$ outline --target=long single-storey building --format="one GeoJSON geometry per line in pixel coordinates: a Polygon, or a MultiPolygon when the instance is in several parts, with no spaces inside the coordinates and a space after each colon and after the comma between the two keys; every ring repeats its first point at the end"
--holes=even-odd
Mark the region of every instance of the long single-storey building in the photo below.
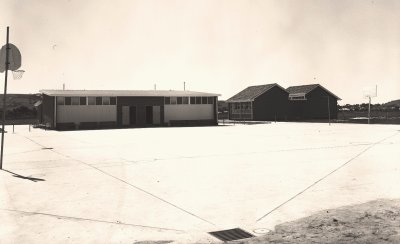
{"type": "Polygon", "coordinates": [[[248,87],[227,100],[229,112],[229,119],[234,120],[252,120],[256,121],[277,120],[287,120],[288,100],[288,92],[281,86],[275,83],[276,84],[268,84],[248,87]]]}
{"type": "Polygon", "coordinates": [[[78,129],[101,128],[163,126],[208,125],[217,125],[217,104],[219,94],[201,92],[185,91],[161,90],[47,90],[41,90],[42,101],[38,106],[38,115],[40,124],[52,129],[78,129]]]}
{"type": "Polygon", "coordinates": [[[302,120],[325,119],[337,119],[338,110],[337,101],[341,99],[337,96],[322,86],[318,84],[309,84],[311,85],[292,86],[287,88],[286,90],[289,94],[289,119],[294,120],[302,120]]]}

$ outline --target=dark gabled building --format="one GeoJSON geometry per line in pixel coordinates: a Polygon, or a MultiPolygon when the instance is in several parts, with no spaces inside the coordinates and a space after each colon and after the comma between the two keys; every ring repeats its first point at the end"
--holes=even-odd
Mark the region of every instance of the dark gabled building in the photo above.
{"type": "Polygon", "coordinates": [[[329,117],[332,119],[337,119],[337,115],[338,111],[337,102],[340,98],[322,86],[318,84],[312,84],[310,85],[292,86],[287,88],[286,90],[289,94],[289,119],[294,120],[301,120],[324,119],[328,119],[329,117]]]}
{"type": "Polygon", "coordinates": [[[256,121],[277,120],[287,120],[288,104],[288,92],[278,84],[271,84],[252,86],[248,87],[227,100],[229,112],[229,119],[234,120],[252,120],[256,121]]]}

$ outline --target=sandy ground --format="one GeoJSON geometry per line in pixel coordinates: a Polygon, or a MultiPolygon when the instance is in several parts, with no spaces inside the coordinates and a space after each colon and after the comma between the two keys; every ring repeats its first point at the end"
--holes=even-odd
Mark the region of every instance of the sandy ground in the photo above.
{"type": "Polygon", "coordinates": [[[400,199],[400,168],[398,163],[400,158],[400,125],[311,124],[307,123],[272,123],[268,124],[181,128],[158,128],[60,132],[35,129],[29,132],[27,126],[17,126],[14,134],[7,127],[4,167],[5,171],[0,171],[0,218],[3,224],[0,230],[0,241],[4,243],[128,243],[151,241],[185,243],[199,243],[220,242],[207,232],[239,227],[258,236],[260,228],[273,230],[277,225],[309,216],[323,210],[364,203],[378,199],[400,199]]]}
{"type": "Polygon", "coordinates": [[[381,199],[361,204],[322,211],[309,216],[295,221],[282,224],[276,226],[275,230],[263,236],[233,243],[251,244],[262,243],[333,243],[352,243],[356,244],[369,243],[400,243],[400,199],[394,200],[381,199]]]}

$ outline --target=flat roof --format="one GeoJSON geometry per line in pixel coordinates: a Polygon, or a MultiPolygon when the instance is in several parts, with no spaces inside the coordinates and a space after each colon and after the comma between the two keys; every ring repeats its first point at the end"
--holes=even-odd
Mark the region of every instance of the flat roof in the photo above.
{"type": "Polygon", "coordinates": [[[40,90],[40,93],[50,96],[123,96],[146,97],[154,97],[185,96],[220,96],[220,94],[201,92],[189,91],[185,90],[176,91],[178,90],[40,90]]]}

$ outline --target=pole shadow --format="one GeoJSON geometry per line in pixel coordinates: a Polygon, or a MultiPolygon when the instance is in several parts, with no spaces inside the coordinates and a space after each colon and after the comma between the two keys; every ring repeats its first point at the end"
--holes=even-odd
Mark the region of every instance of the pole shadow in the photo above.
{"type": "Polygon", "coordinates": [[[3,169],[2,170],[4,171],[12,174],[13,177],[29,180],[35,182],[41,181],[45,181],[45,179],[38,178],[27,176],[23,176],[13,172],[3,169]]]}

